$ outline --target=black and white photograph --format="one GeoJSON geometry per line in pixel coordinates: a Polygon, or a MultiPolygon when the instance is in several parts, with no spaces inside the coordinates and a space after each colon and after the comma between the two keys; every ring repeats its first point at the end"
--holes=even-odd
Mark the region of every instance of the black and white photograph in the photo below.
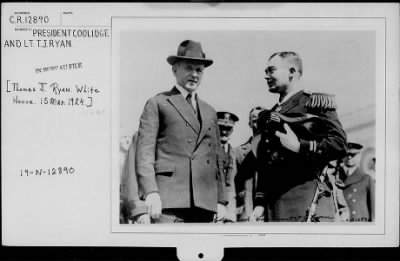
{"type": "MultiPolygon", "coordinates": [[[[55,254],[73,256],[65,246],[88,247],[91,252],[84,258],[99,259],[106,258],[96,247],[115,247],[114,259],[151,259],[163,252],[156,248],[170,248],[179,260],[233,260],[240,249],[295,247],[355,247],[368,248],[397,246],[399,242],[399,19],[398,4],[326,3],[200,3],[2,3],[2,243],[8,250],[45,260],[51,253],[44,250],[42,256],[19,248],[56,246],[55,254]],[[145,248],[144,256],[137,256],[136,248],[145,248]]],[[[278,255],[298,255],[297,251],[277,251],[278,255]]]]}
{"type": "MultiPolygon", "coordinates": [[[[251,224],[263,222],[300,222],[313,223],[324,222],[347,223],[354,222],[375,223],[375,195],[376,178],[380,184],[384,179],[383,175],[375,174],[376,154],[376,90],[385,86],[377,86],[377,52],[382,52],[375,30],[342,30],[292,29],[297,21],[303,24],[302,28],[319,23],[332,24],[336,21],[321,18],[304,21],[292,19],[271,22],[271,19],[243,19],[215,21],[211,19],[165,19],[164,29],[138,31],[120,30],[118,47],[120,87],[120,153],[121,157],[120,224],[195,223],[232,223],[251,224]],[[213,24],[218,28],[208,29],[203,24],[213,24]]],[[[127,18],[125,22],[137,25],[136,20],[127,18]]]]}

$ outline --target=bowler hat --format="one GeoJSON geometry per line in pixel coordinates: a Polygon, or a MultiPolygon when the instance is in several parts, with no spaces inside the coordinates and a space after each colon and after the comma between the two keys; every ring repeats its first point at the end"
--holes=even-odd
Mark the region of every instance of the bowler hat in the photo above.
{"type": "Polygon", "coordinates": [[[196,42],[191,40],[184,40],[179,46],[177,51],[177,55],[172,55],[167,57],[167,60],[170,65],[174,65],[178,60],[182,60],[197,61],[203,63],[205,67],[206,67],[210,66],[213,62],[214,61],[210,59],[206,59],[205,53],[203,51],[200,42],[196,42]]]}
{"type": "Polygon", "coordinates": [[[234,126],[235,122],[236,122],[240,119],[234,114],[229,112],[219,111],[221,112],[217,112],[217,114],[218,124],[221,125],[232,127],[234,126]]]}

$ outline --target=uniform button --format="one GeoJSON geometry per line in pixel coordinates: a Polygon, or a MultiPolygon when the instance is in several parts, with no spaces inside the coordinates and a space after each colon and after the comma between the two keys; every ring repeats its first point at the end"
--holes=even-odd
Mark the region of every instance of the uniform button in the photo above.
{"type": "Polygon", "coordinates": [[[356,211],[352,211],[352,214],[355,215],[356,215],[356,211]]]}
{"type": "Polygon", "coordinates": [[[189,139],[189,140],[186,141],[189,143],[191,143],[193,141],[189,139]]]}
{"type": "Polygon", "coordinates": [[[189,124],[190,123],[186,122],[186,126],[189,126],[189,124]]]}
{"type": "Polygon", "coordinates": [[[357,192],[357,189],[355,188],[354,187],[353,192],[357,192]]]}
{"type": "Polygon", "coordinates": [[[210,132],[211,128],[211,127],[209,127],[208,129],[210,132]]]}
{"type": "Polygon", "coordinates": [[[356,201],[356,199],[353,199],[352,202],[355,203],[356,201]]]}

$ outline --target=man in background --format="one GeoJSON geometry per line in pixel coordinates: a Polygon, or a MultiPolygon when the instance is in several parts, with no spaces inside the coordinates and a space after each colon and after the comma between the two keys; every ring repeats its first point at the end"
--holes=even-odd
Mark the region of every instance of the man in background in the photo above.
{"type": "Polygon", "coordinates": [[[127,152],[125,160],[122,167],[121,182],[121,209],[122,219],[121,223],[129,223],[129,221],[134,222],[132,223],[149,224],[150,222],[150,218],[147,212],[147,208],[144,201],[140,200],[138,193],[138,189],[137,178],[135,170],[135,157],[137,137],[136,131],[133,136],[127,152]]]}
{"type": "Polygon", "coordinates": [[[222,164],[225,177],[227,192],[228,199],[227,212],[224,222],[236,222],[236,196],[234,180],[236,174],[235,151],[229,142],[229,140],[233,132],[235,123],[240,120],[236,115],[230,112],[220,111],[217,112],[218,126],[220,134],[221,142],[221,150],[222,148],[221,156],[222,164]]]}
{"type": "Polygon", "coordinates": [[[238,170],[235,179],[237,206],[238,211],[237,220],[239,222],[248,221],[249,217],[253,211],[253,203],[255,196],[255,186],[257,178],[257,175],[255,163],[255,159],[252,154],[248,154],[251,150],[252,146],[252,142],[254,138],[259,132],[258,125],[257,127],[258,116],[260,112],[266,109],[266,108],[260,106],[256,106],[251,109],[249,113],[249,126],[252,130],[252,136],[248,140],[248,141],[236,148],[235,151],[237,170],[238,170]],[[248,155],[252,158],[245,160],[248,155]]]}
{"type": "Polygon", "coordinates": [[[375,180],[369,175],[364,172],[359,166],[361,158],[361,150],[363,146],[357,143],[349,143],[348,145],[349,149],[347,154],[343,160],[343,167],[340,173],[340,177],[344,184],[343,192],[349,209],[350,215],[349,222],[360,222],[375,221],[375,180]]]}

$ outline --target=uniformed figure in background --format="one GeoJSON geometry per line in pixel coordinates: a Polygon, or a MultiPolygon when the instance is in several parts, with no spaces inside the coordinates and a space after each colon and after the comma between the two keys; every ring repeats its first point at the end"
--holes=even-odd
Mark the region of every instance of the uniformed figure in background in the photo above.
{"type": "MultiPolygon", "coordinates": [[[[307,220],[310,206],[319,187],[319,175],[324,167],[329,161],[344,157],[347,149],[346,135],[335,111],[336,107],[333,96],[326,94],[307,93],[300,88],[299,82],[303,72],[302,60],[296,52],[278,52],[269,57],[265,71],[265,77],[270,92],[279,94],[279,102],[270,110],[282,114],[299,113],[316,115],[326,122],[327,128],[321,140],[299,138],[287,123],[284,123],[281,131],[275,131],[274,139],[278,138],[279,145],[286,153],[287,157],[280,157],[267,169],[258,169],[257,189],[255,203],[255,209],[250,217],[250,221],[257,221],[269,210],[265,221],[286,222],[299,222],[307,220]]],[[[328,197],[322,197],[318,202],[313,220],[324,221],[335,221],[335,213],[333,199],[328,197]]],[[[262,111],[259,119],[263,118],[262,111]]]]}
{"type": "MultiPolygon", "coordinates": [[[[247,221],[249,217],[253,211],[253,203],[255,196],[255,186],[257,175],[256,168],[254,163],[255,159],[254,158],[245,160],[247,156],[251,150],[252,145],[251,145],[254,138],[259,132],[258,125],[257,127],[258,116],[260,112],[266,109],[266,108],[260,106],[256,106],[251,109],[249,113],[249,125],[252,130],[252,136],[243,144],[239,146],[235,149],[236,162],[237,168],[237,173],[235,177],[236,196],[238,213],[237,218],[237,222],[247,221]]],[[[249,156],[253,156],[251,153],[249,156]]]]}
{"type": "Polygon", "coordinates": [[[133,136],[127,152],[125,160],[122,167],[121,180],[121,215],[122,218],[121,223],[133,223],[150,224],[150,217],[147,212],[147,208],[144,201],[140,200],[138,192],[138,188],[137,179],[135,168],[135,157],[137,137],[137,132],[133,136]]]}
{"type": "Polygon", "coordinates": [[[227,213],[225,217],[225,222],[229,221],[236,222],[236,202],[235,195],[236,197],[234,182],[234,178],[236,174],[235,151],[232,147],[230,143],[228,142],[233,132],[235,123],[240,119],[234,114],[229,112],[219,111],[217,113],[218,125],[220,134],[221,142],[221,157],[223,169],[224,172],[228,198],[227,213]]]}
{"type": "Polygon", "coordinates": [[[348,143],[349,149],[347,155],[343,160],[343,166],[340,177],[344,184],[343,192],[350,212],[350,222],[358,222],[375,221],[375,180],[369,175],[362,171],[359,165],[361,157],[360,152],[363,147],[362,145],[355,143],[348,143]]]}
{"type": "Polygon", "coordinates": [[[329,181],[332,188],[332,195],[334,200],[335,210],[335,222],[348,222],[350,218],[349,208],[345,199],[343,190],[344,184],[340,177],[339,173],[341,172],[341,168],[343,167],[342,163],[342,159],[334,160],[328,163],[328,164],[324,170],[326,174],[326,177],[329,181]]]}

